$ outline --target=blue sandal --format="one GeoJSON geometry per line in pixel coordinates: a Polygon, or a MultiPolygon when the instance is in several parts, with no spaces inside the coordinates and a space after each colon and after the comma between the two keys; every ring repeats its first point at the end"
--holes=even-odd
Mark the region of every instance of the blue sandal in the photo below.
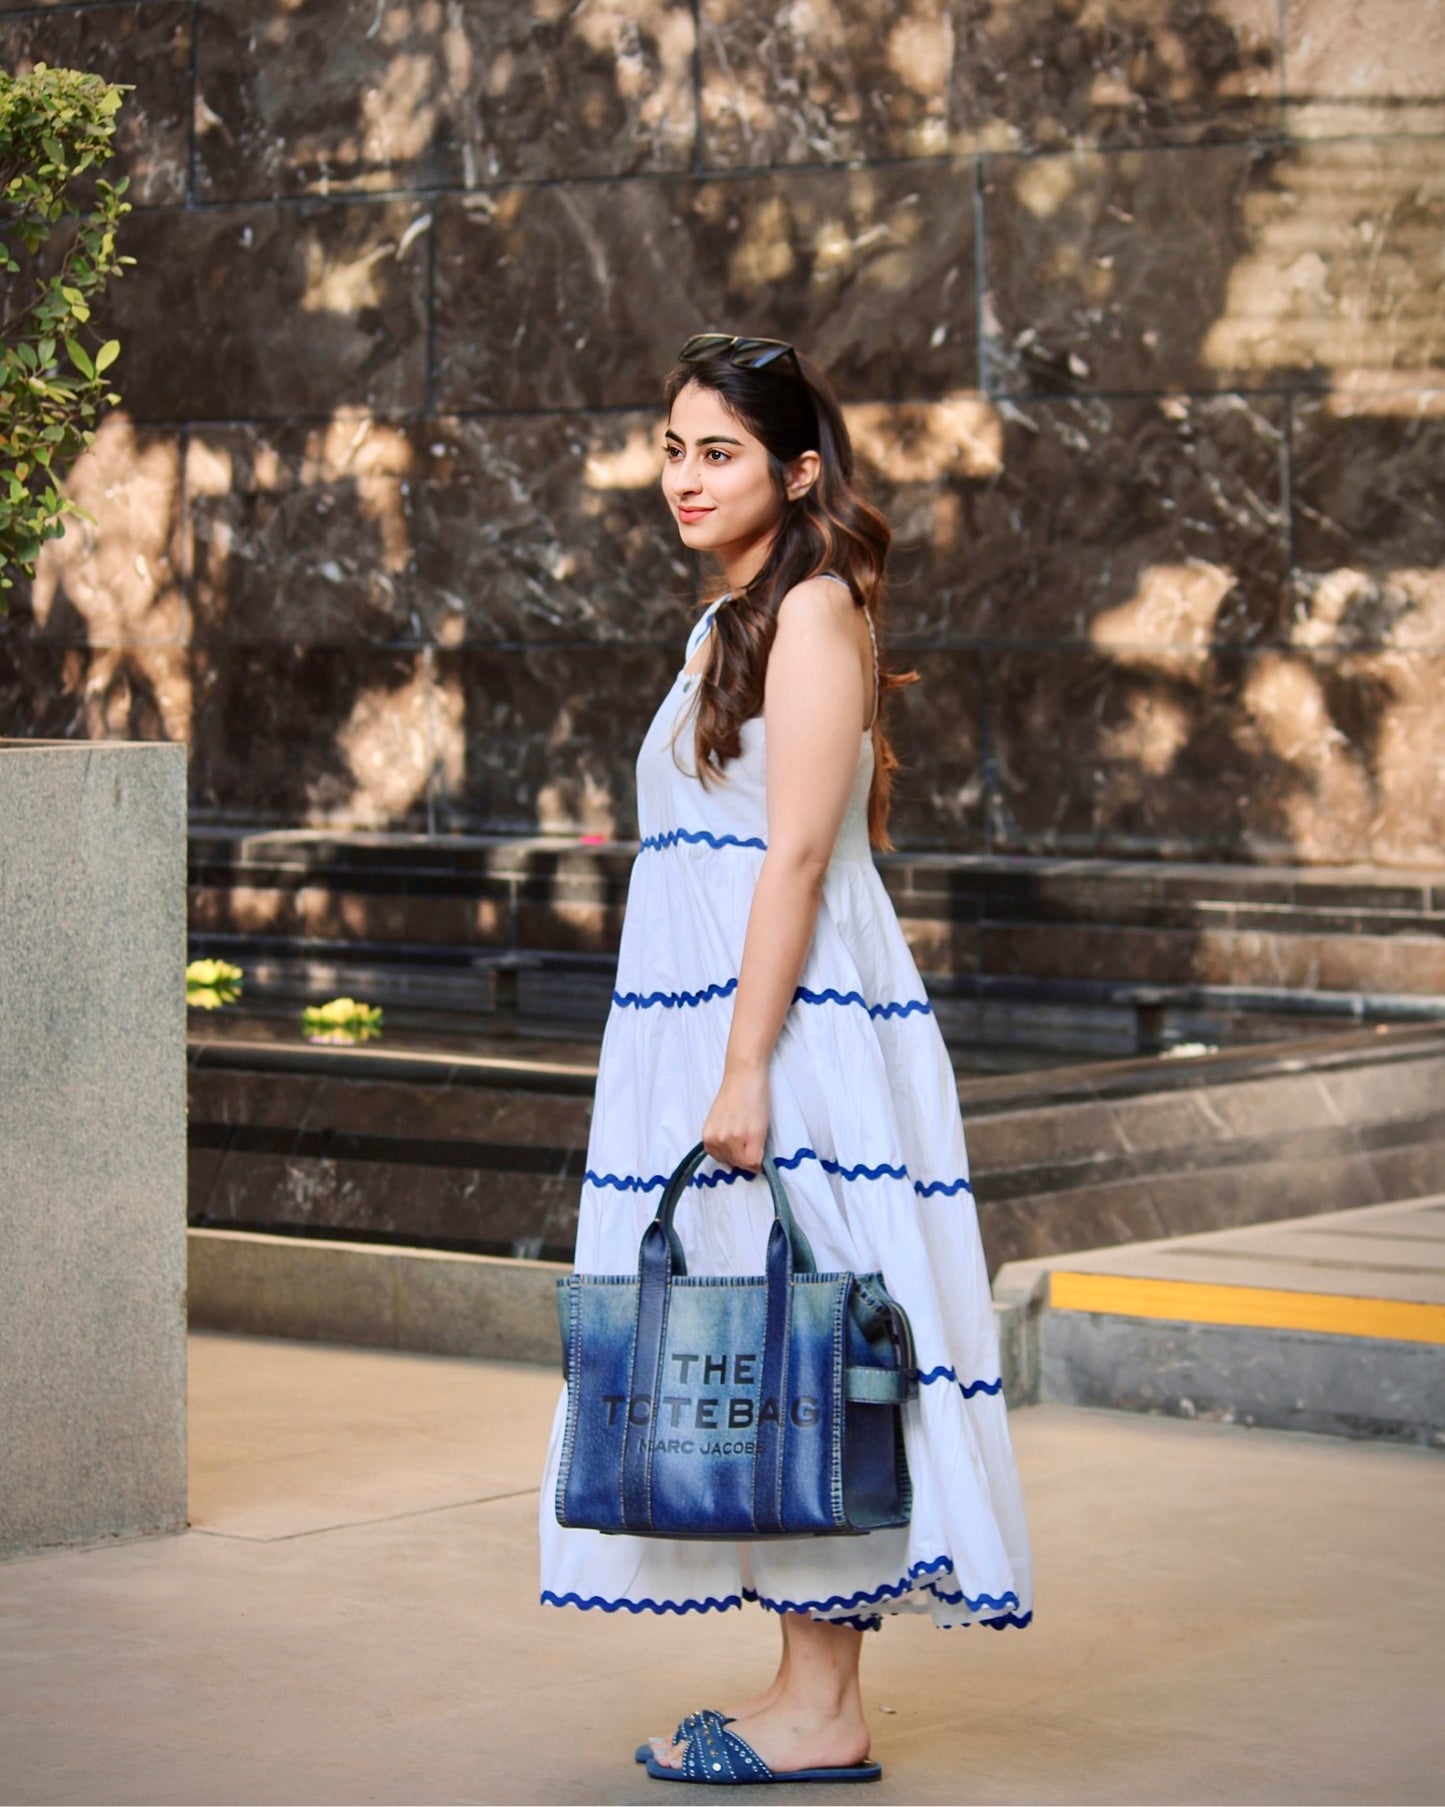
{"type": "Polygon", "coordinates": [[[700,1716],[688,1741],[681,1768],[665,1768],[649,1755],[646,1771],[654,1779],[720,1785],[786,1783],[791,1782],[869,1782],[881,1779],[881,1764],[870,1761],[854,1766],[822,1767],[778,1772],[772,1771],[745,1740],[725,1727],[718,1716],[705,1719],[700,1716]]]}
{"type": "MultiPolygon", "coordinates": [[[[674,1732],[671,1743],[676,1744],[691,1738],[698,1725],[705,1720],[714,1720],[723,1725],[732,1723],[731,1717],[723,1714],[718,1709],[703,1709],[685,1715],[674,1732]]],[[[653,1757],[650,1740],[638,1746],[635,1752],[635,1761],[640,1764],[647,1764],[653,1757]]]]}

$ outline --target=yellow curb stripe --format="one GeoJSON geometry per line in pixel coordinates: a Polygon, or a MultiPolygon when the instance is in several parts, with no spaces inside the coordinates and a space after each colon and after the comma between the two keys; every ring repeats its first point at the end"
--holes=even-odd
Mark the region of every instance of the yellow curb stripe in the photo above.
{"type": "Polygon", "coordinates": [[[1142,1318],[1301,1331],[1428,1344],[1445,1344],[1445,1306],[1367,1298],[1077,1272],[1052,1271],[1049,1284],[1049,1302],[1051,1309],[1142,1318]]]}

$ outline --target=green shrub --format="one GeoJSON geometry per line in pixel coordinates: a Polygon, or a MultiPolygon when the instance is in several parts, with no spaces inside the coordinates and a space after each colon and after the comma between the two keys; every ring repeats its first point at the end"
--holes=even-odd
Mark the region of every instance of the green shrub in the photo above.
{"type": "Polygon", "coordinates": [[[66,469],[93,438],[99,409],[119,402],[108,374],[120,353],[118,340],[102,340],[91,322],[91,304],[132,259],[116,253],[116,228],[131,204],[122,198],[127,181],[107,182],[97,172],[110,155],[124,89],[93,74],[41,65],[16,78],[0,72],[0,615],[17,574],[32,575],[43,543],[64,533],[66,516],[84,514],[59,488],[66,469]]]}

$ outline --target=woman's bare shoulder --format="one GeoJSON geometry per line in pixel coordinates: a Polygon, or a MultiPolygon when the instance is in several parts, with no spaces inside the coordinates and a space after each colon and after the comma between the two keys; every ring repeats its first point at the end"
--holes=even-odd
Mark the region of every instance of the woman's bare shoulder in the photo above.
{"type": "Polygon", "coordinates": [[[778,631],[810,638],[816,633],[848,632],[856,608],[851,591],[844,583],[818,574],[792,586],[781,599],[777,613],[778,631]]]}

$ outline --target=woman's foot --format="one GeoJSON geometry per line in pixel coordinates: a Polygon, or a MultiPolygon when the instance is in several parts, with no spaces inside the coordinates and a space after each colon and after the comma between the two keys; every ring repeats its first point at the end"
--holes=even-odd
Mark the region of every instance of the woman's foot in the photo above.
{"type": "MultiPolygon", "coordinates": [[[[783,1697],[755,1712],[742,1715],[726,1729],[743,1739],[772,1770],[780,1773],[801,1769],[845,1767],[864,1762],[870,1749],[869,1732],[858,1700],[843,1703],[836,1711],[821,1711],[783,1697]]],[[[687,1745],[653,1741],[658,1763],[663,1767],[682,1768],[687,1745]]]]}
{"type": "MultiPolygon", "coordinates": [[[[782,1694],[785,1680],[784,1671],[782,1667],[765,1689],[736,1706],[720,1709],[724,1718],[734,1722],[742,1718],[750,1718],[770,1708],[782,1694]]],[[[666,1754],[674,1750],[680,1752],[684,1749],[683,1743],[673,1744],[671,1735],[662,1737],[654,1736],[648,1740],[660,1762],[666,1760],[666,1754]]]]}

